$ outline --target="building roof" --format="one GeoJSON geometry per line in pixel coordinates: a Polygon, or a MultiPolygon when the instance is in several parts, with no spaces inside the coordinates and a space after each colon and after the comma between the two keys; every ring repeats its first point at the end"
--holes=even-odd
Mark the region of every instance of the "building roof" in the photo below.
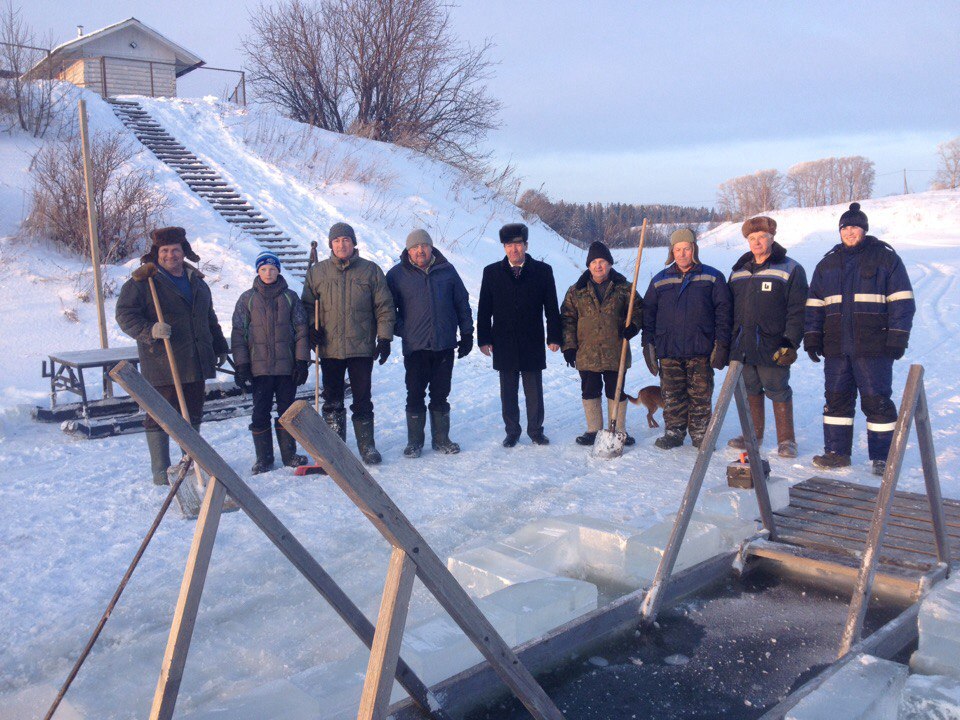
{"type": "Polygon", "coordinates": [[[83,46],[95,39],[101,38],[111,33],[130,27],[135,27],[170,48],[175,53],[175,75],[179,77],[205,64],[201,58],[140,21],[133,16],[127,19],[75,38],[57,46],[24,75],[24,79],[37,75],[42,69],[76,55],[83,46]]]}

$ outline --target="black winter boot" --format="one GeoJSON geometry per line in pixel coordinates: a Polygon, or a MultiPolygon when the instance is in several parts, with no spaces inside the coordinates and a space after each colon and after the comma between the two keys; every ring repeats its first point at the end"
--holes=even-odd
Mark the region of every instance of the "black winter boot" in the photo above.
{"type": "Polygon", "coordinates": [[[381,455],[375,446],[374,435],[374,419],[372,415],[364,418],[353,417],[353,425],[358,448],[361,458],[364,464],[371,465],[381,464],[382,460],[381,455]]]}
{"type": "Polygon", "coordinates": [[[682,446],[684,441],[684,435],[674,432],[667,431],[664,435],[655,441],[655,446],[661,449],[666,450],[673,449],[682,446]]]}
{"type": "Polygon", "coordinates": [[[285,467],[298,467],[306,464],[307,460],[306,456],[295,453],[297,448],[295,439],[277,422],[275,425],[275,432],[282,462],[285,467]]]}
{"type": "Polygon", "coordinates": [[[407,445],[402,452],[404,456],[410,458],[420,458],[425,440],[425,433],[426,415],[425,411],[419,411],[415,412],[407,411],[406,414],[408,441],[407,445]]]}
{"type": "Polygon", "coordinates": [[[812,460],[814,466],[824,469],[835,469],[851,466],[851,459],[849,455],[844,455],[830,451],[823,454],[814,456],[812,460]]]}
{"type": "Polygon", "coordinates": [[[251,429],[256,457],[256,461],[250,470],[254,474],[259,474],[271,470],[274,464],[273,439],[269,427],[262,430],[257,430],[251,429]]]}
{"type": "Polygon", "coordinates": [[[146,435],[151,464],[151,472],[153,483],[157,485],[168,485],[167,470],[170,466],[169,436],[162,430],[147,430],[146,435]]]}
{"type": "Polygon", "coordinates": [[[449,437],[450,415],[450,410],[443,411],[430,410],[430,414],[432,441],[432,448],[436,451],[446,454],[456,454],[460,452],[460,446],[456,443],[451,441],[449,437]]]}
{"type": "Polygon", "coordinates": [[[332,430],[338,434],[342,441],[346,441],[346,410],[341,407],[331,411],[323,411],[322,416],[324,420],[332,430]]]}

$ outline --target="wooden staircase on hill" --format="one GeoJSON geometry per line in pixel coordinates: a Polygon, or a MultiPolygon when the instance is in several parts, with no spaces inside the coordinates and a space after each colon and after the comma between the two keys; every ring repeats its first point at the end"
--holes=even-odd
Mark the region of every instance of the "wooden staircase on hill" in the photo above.
{"type": "Polygon", "coordinates": [[[229,223],[254,239],[265,249],[277,254],[287,274],[304,280],[308,264],[308,252],[302,249],[272,221],[221,177],[218,172],[205,163],[172,136],[135,101],[107,99],[115,114],[156,157],[175,171],[191,190],[205,200],[229,223]]]}

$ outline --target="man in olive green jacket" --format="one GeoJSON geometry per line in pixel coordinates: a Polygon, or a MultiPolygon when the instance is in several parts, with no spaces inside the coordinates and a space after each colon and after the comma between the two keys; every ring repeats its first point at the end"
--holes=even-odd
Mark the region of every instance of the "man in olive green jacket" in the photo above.
{"type": "MultiPolygon", "coordinates": [[[[631,298],[631,284],[623,275],[612,269],[613,257],[604,243],[597,241],[590,246],[587,258],[587,270],[567,292],[561,308],[563,336],[563,355],[568,365],[577,369],[580,373],[583,405],[587,424],[587,431],[575,439],[578,445],[593,445],[597,434],[603,425],[601,393],[602,388],[608,400],[608,414],[611,418],[616,413],[618,430],[626,431],[626,395],[622,393],[618,402],[615,397],[622,343],[637,335],[642,327],[642,301],[637,293],[633,293],[634,310],[630,325],[626,327],[626,318],[631,298]]],[[[631,358],[628,344],[626,366],[630,368],[631,358]]],[[[627,434],[626,445],[633,445],[634,439],[627,434]]]]}
{"type": "Polygon", "coordinates": [[[383,272],[377,264],[359,257],[354,229],[346,223],[335,223],[329,231],[330,257],[312,266],[307,274],[301,298],[307,312],[311,346],[319,353],[324,401],[322,411],[324,419],[345,441],[346,435],[346,412],[344,408],[345,374],[349,374],[353,402],[350,407],[355,434],[361,458],[367,465],[382,462],[374,441],[374,417],[371,393],[373,359],[379,356],[379,364],[384,364],[389,356],[395,321],[395,305],[383,272]],[[319,330],[315,330],[315,314],[319,310],[319,330]]]}

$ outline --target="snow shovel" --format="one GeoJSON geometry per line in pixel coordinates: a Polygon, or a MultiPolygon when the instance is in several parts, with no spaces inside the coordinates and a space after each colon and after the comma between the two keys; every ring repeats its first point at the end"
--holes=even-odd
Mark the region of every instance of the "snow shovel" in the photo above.
{"type": "MultiPolygon", "coordinates": [[[[315,410],[320,414],[320,371],[319,344],[315,348],[315,410]]],[[[315,474],[326,474],[321,465],[303,465],[294,468],[294,475],[299,476],[303,476],[315,474]]],[[[319,316],[319,300],[315,299],[315,328],[318,332],[320,327],[319,316]]],[[[316,253],[315,246],[312,253],[316,253]]],[[[314,241],[313,246],[317,245],[314,241]]]]}
{"type": "MultiPolygon", "coordinates": [[[[612,459],[622,456],[627,433],[617,427],[617,412],[611,412],[609,419],[609,425],[607,430],[601,429],[597,434],[593,448],[593,456],[605,459],[612,459]]],[[[630,300],[625,323],[625,327],[630,327],[632,320],[634,301],[645,236],[647,222],[645,218],[642,224],[635,268],[630,294],[630,300]]],[[[619,401],[623,389],[629,340],[625,337],[622,341],[617,384],[614,396],[619,401]]]]}

